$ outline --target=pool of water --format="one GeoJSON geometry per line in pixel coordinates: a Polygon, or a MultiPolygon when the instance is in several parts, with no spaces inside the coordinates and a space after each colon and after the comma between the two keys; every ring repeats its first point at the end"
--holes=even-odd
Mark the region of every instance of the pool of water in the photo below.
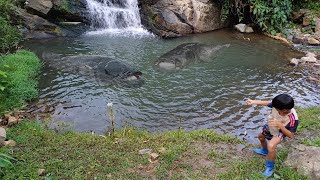
{"type": "Polygon", "coordinates": [[[113,102],[116,128],[122,128],[128,125],[152,132],[174,130],[180,128],[190,130],[206,128],[216,130],[217,132],[242,137],[242,133],[247,132],[246,140],[252,141],[264,123],[269,110],[267,107],[247,106],[244,101],[249,98],[256,99],[268,100],[280,93],[287,93],[293,96],[297,105],[303,107],[320,105],[320,96],[316,87],[306,82],[303,70],[291,67],[287,65],[290,58],[299,56],[299,54],[280,42],[261,35],[251,34],[242,34],[225,30],[166,40],[157,38],[153,36],[113,36],[106,34],[92,34],[79,37],[25,42],[25,46],[35,52],[41,57],[42,52],[56,53],[65,55],[103,55],[118,60],[124,61],[134,66],[143,73],[144,85],[137,87],[129,87],[119,84],[104,84],[82,76],[75,72],[67,73],[62,70],[71,64],[62,65],[58,68],[51,68],[50,61],[45,64],[41,74],[40,83],[40,96],[37,102],[38,112],[47,107],[51,107],[52,126],[63,123],[65,128],[83,132],[94,131],[98,133],[105,133],[110,127],[110,121],[107,111],[107,103],[113,102]],[[225,49],[216,57],[207,63],[192,64],[181,70],[174,72],[163,72],[154,68],[154,63],[160,56],[181,44],[192,42],[217,45],[230,44],[230,47],[225,49]],[[295,75],[298,71],[303,75],[295,75]]]}

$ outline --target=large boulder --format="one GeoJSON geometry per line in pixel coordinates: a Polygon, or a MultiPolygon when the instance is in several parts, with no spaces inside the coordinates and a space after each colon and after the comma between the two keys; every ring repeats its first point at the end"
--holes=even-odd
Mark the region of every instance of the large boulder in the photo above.
{"type": "Polygon", "coordinates": [[[27,10],[39,15],[46,16],[53,6],[53,4],[51,0],[28,0],[25,6],[25,7],[27,10]]]}
{"type": "Polygon", "coordinates": [[[23,30],[23,34],[25,38],[30,39],[37,39],[48,38],[64,36],[70,36],[74,35],[74,33],[58,26],[58,25],[54,24],[43,18],[36,15],[29,14],[25,9],[16,9],[14,14],[14,18],[17,23],[17,24],[21,24],[21,25],[26,28],[23,30]]]}
{"type": "Polygon", "coordinates": [[[190,64],[201,62],[208,62],[215,58],[221,50],[222,50],[230,46],[230,44],[222,45],[207,45],[196,43],[185,43],[187,44],[182,44],[170,51],[161,56],[155,63],[155,65],[158,69],[163,70],[169,70],[169,71],[182,69],[183,68],[190,64]]]}
{"type": "Polygon", "coordinates": [[[222,28],[226,25],[221,20],[221,6],[218,1],[206,0],[157,0],[150,1],[144,0],[140,0],[140,9],[141,17],[143,25],[156,34],[162,37],[175,37],[193,33],[204,32],[210,31],[222,28]]]}
{"type": "Polygon", "coordinates": [[[53,7],[49,13],[49,15],[51,19],[55,19],[57,21],[61,21],[61,20],[65,21],[78,22],[83,22],[88,23],[88,17],[87,4],[86,0],[52,0],[53,4],[53,7]]]}
{"type": "Polygon", "coordinates": [[[62,21],[66,21],[71,22],[69,21],[78,22],[87,22],[87,11],[86,7],[87,5],[86,0],[79,0],[75,1],[67,0],[28,0],[26,4],[25,5],[26,10],[27,8],[28,13],[40,16],[54,22],[62,21]]]}
{"type": "Polygon", "coordinates": [[[320,155],[320,147],[305,146],[305,145],[300,144],[296,146],[291,148],[291,150],[288,155],[286,161],[283,163],[287,166],[292,167],[296,169],[301,173],[305,174],[306,175],[311,179],[320,179],[320,163],[319,159],[320,155]]]}

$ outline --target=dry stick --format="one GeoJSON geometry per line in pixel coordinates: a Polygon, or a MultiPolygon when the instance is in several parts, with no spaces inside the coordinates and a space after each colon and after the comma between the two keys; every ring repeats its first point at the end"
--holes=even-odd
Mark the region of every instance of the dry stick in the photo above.
{"type": "Polygon", "coordinates": [[[113,104],[112,103],[108,103],[107,105],[109,112],[109,117],[111,120],[112,135],[113,137],[114,135],[115,128],[114,124],[114,121],[115,117],[114,119],[113,107],[112,109],[113,104]]]}
{"type": "Polygon", "coordinates": [[[180,139],[181,128],[182,130],[181,126],[182,118],[180,113],[179,120],[179,125],[178,136],[180,139]]]}

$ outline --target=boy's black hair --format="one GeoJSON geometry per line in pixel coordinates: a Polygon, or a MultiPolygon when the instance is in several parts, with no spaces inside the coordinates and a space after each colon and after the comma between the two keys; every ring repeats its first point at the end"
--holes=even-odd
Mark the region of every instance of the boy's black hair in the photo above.
{"type": "Polygon", "coordinates": [[[273,97],[272,103],[272,107],[273,107],[280,110],[287,109],[288,109],[288,110],[293,108],[294,106],[294,101],[292,97],[290,95],[286,94],[281,94],[277,95],[274,99],[273,97]]]}

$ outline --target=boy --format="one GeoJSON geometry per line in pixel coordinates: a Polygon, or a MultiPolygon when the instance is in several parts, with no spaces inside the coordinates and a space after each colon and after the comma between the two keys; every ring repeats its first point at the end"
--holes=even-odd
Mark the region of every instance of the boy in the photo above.
{"type": "Polygon", "coordinates": [[[264,105],[272,108],[272,116],[274,119],[268,121],[268,124],[263,126],[263,131],[258,135],[262,148],[260,149],[254,149],[254,152],[261,155],[267,156],[266,168],[262,175],[268,177],[272,175],[274,171],[274,164],[276,157],[276,147],[283,139],[285,137],[293,138],[297,128],[299,122],[297,114],[294,108],[294,101],[292,97],[286,94],[278,95],[271,101],[247,100],[247,104],[250,105],[256,104],[259,105],[264,105]],[[270,134],[269,127],[278,128],[279,130],[278,136],[274,136],[270,134]],[[268,145],[266,139],[269,141],[268,145]]]}

